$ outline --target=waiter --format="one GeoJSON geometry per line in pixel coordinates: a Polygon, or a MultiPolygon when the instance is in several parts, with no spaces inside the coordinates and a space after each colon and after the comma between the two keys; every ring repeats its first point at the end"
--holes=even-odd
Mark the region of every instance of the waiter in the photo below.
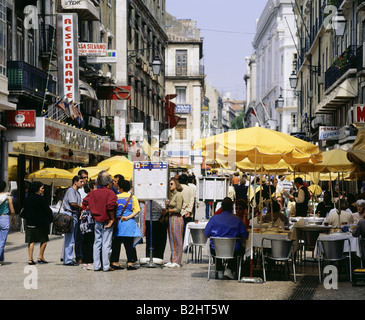
{"type": "Polygon", "coordinates": [[[305,217],[307,216],[308,208],[308,203],[310,198],[309,193],[306,187],[304,186],[302,178],[298,177],[294,179],[294,184],[298,191],[296,196],[290,196],[291,199],[295,200],[296,204],[295,206],[296,210],[296,216],[305,217]]]}

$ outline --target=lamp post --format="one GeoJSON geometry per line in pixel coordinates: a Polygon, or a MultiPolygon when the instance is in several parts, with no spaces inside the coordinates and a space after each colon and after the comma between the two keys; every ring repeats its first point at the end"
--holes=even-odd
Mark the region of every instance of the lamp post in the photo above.
{"type": "Polygon", "coordinates": [[[345,29],[346,25],[346,20],[344,16],[340,10],[339,10],[336,16],[333,17],[332,22],[332,26],[334,30],[336,37],[342,37],[344,34],[345,29]]]}
{"type": "Polygon", "coordinates": [[[152,70],[154,75],[159,75],[161,70],[161,61],[157,55],[151,64],[152,68],[152,70]]]}

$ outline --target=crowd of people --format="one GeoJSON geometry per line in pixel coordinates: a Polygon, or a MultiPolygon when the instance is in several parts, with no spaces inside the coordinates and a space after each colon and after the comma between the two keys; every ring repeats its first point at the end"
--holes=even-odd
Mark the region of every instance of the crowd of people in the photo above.
{"type": "MultiPolygon", "coordinates": [[[[132,183],[119,174],[113,177],[106,171],[101,171],[96,180],[90,180],[86,170],[80,170],[72,180],[72,184],[60,198],[59,210],[71,216],[73,221],[72,231],[65,234],[61,257],[64,266],[80,266],[88,270],[108,272],[120,269],[138,270],[136,245],[142,242],[144,237],[146,242],[146,257],[152,256],[163,261],[168,240],[172,251],[169,261],[163,265],[168,268],[179,268],[182,262],[184,237],[187,224],[195,220],[195,211],[199,204],[195,175],[185,173],[177,175],[169,180],[169,200],[151,200],[152,215],[147,214],[141,218],[144,229],[137,223],[136,218],[148,204],[133,195],[132,183]],[[124,245],[127,263],[126,267],[120,264],[122,243],[124,245]],[[152,236],[150,233],[152,223],[152,236]]],[[[316,208],[309,204],[314,196],[300,177],[296,177],[293,184],[280,175],[276,178],[262,177],[249,178],[246,174],[235,173],[231,176],[228,197],[219,203],[206,202],[205,218],[209,220],[205,232],[206,237],[218,236],[222,237],[227,236],[247,239],[250,224],[271,222],[275,226],[288,226],[290,217],[306,217],[311,211],[319,217],[325,218],[325,222],[338,229],[344,224],[358,224],[353,235],[365,237],[365,200],[364,193],[355,195],[324,191],[316,208]]],[[[53,220],[53,213],[43,195],[45,186],[40,182],[36,181],[30,185],[21,214],[26,223],[25,230],[25,241],[28,245],[28,264],[49,263],[44,256],[50,232],[49,227],[53,220]],[[36,262],[33,256],[35,243],[40,243],[40,250],[36,262]]],[[[9,215],[14,219],[15,212],[10,195],[5,192],[6,183],[0,180],[0,265],[4,260],[4,248],[10,224],[9,215]]],[[[222,263],[218,259],[217,264],[218,278],[234,278],[235,262],[230,260],[225,270],[222,263]]],[[[239,245],[236,249],[236,255],[243,250],[239,245]]],[[[211,242],[211,251],[214,256],[214,246],[211,242]]],[[[213,171],[211,177],[217,177],[217,173],[213,171]]]]}

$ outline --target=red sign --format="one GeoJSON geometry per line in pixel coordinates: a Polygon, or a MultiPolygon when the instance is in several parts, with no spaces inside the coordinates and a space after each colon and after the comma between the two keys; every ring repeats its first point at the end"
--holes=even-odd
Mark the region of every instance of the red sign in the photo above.
{"type": "Polygon", "coordinates": [[[130,100],[131,98],[131,86],[99,86],[97,89],[97,96],[99,100],[130,100]]]}
{"type": "Polygon", "coordinates": [[[358,106],[354,106],[354,113],[353,111],[354,118],[353,122],[356,123],[365,123],[365,106],[363,105],[356,105],[358,106]]]}
{"type": "Polygon", "coordinates": [[[14,110],[10,111],[7,111],[7,127],[26,128],[35,128],[35,110],[14,110]]]}

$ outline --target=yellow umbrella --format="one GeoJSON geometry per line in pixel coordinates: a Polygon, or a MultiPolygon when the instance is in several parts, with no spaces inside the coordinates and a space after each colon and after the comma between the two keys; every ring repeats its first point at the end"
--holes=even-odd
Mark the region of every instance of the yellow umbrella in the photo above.
{"type": "Polygon", "coordinates": [[[42,169],[34,172],[26,176],[25,179],[29,181],[39,181],[43,183],[43,184],[50,185],[67,187],[71,185],[72,180],[75,175],[68,171],[63,169],[55,168],[44,168],[42,169]]]}
{"type": "Polygon", "coordinates": [[[241,161],[247,157],[251,162],[255,163],[276,164],[282,159],[289,164],[307,163],[310,159],[314,163],[322,162],[322,157],[320,149],[315,145],[284,133],[260,127],[253,127],[234,131],[230,131],[201,140],[194,144],[193,149],[203,149],[203,156],[208,155],[216,158],[230,160],[241,161]],[[263,161],[259,160],[263,157],[263,161]]]}
{"type": "MultiPolygon", "coordinates": [[[[256,168],[257,171],[262,171],[266,173],[271,172],[271,173],[278,172],[288,172],[292,170],[292,167],[285,162],[284,160],[280,160],[278,163],[274,164],[262,164],[262,166],[259,159],[256,168]]],[[[236,163],[236,167],[243,171],[250,172],[251,172],[255,170],[255,163],[253,163],[247,158],[241,161],[237,162],[236,163]]]]}
{"type": "Polygon", "coordinates": [[[133,164],[130,160],[123,156],[115,156],[104,160],[97,165],[99,167],[103,167],[107,166],[109,167],[108,172],[112,177],[116,175],[116,174],[120,174],[123,175],[126,180],[132,180],[133,176],[133,164]]]}
{"type": "Polygon", "coordinates": [[[105,170],[107,170],[111,167],[107,166],[94,166],[92,167],[77,167],[69,169],[68,171],[75,175],[77,175],[79,171],[80,170],[84,169],[85,170],[88,172],[88,178],[93,180],[96,179],[100,171],[105,170]]]}
{"type": "Polygon", "coordinates": [[[359,164],[365,171],[365,128],[364,128],[359,129],[359,130],[356,138],[351,149],[347,151],[347,156],[349,160],[353,162],[359,164]]]}
{"type": "Polygon", "coordinates": [[[335,149],[331,150],[322,152],[323,157],[323,161],[320,163],[312,163],[312,162],[295,166],[296,171],[305,172],[321,172],[325,173],[334,172],[351,172],[357,170],[357,164],[352,162],[348,160],[347,155],[347,151],[340,149],[335,149]]]}
{"type": "Polygon", "coordinates": [[[315,184],[311,184],[308,188],[308,189],[312,195],[317,196],[321,195],[322,191],[322,189],[319,185],[315,184]]]}

